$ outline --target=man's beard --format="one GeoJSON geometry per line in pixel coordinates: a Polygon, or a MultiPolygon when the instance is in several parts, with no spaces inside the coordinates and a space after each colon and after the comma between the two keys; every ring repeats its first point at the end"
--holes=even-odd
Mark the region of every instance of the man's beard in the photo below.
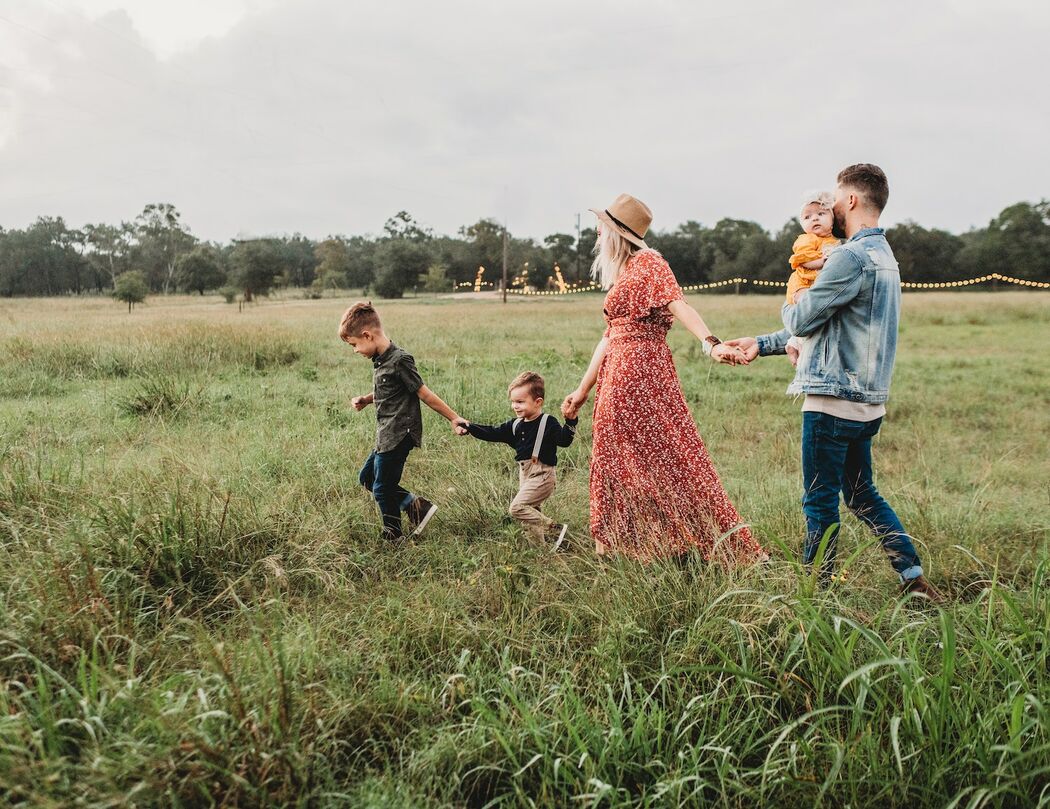
{"type": "Polygon", "coordinates": [[[837,215],[833,215],[832,235],[837,238],[841,239],[845,239],[847,236],[845,229],[845,222],[837,215]]]}

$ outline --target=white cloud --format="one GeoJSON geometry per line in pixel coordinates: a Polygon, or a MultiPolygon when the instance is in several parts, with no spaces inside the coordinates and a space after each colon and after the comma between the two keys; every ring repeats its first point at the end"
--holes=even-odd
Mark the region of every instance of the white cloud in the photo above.
{"type": "Polygon", "coordinates": [[[707,10],[699,4],[657,0],[639,18],[636,5],[540,1],[509,9],[502,4],[404,2],[384,5],[306,0],[282,5],[226,0],[201,6],[101,0],[9,7],[0,0],[0,116],[0,225],[21,226],[39,214],[65,215],[74,224],[132,218],[146,202],[173,201],[197,234],[222,240],[241,232],[372,233],[402,207],[443,233],[487,215],[507,219],[514,231],[535,236],[572,229],[576,213],[627,190],[650,202],[661,229],[689,219],[753,218],[774,229],[793,216],[800,191],[832,182],[837,168],[862,159],[884,165],[893,188],[888,216],[959,230],[985,221],[1010,202],[1050,195],[1050,168],[1041,155],[1050,113],[1042,99],[1042,49],[1050,30],[1050,8],[1002,6],[982,14],[959,0],[922,4],[891,0],[874,12],[849,3],[805,9],[769,0],[707,10]]]}
{"type": "Polygon", "coordinates": [[[173,3],[162,0],[41,0],[50,8],[97,30],[101,35],[125,39],[126,35],[121,26],[112,26],[106,21],[109,15],[116,12],[127,17],[144,43],[160,57],[165,58],[196,45],[206,37],[220,37],[226,34],[240,21],[249,14],[274,5],[276,1],[258,0],[179,0],[173,3]]]}

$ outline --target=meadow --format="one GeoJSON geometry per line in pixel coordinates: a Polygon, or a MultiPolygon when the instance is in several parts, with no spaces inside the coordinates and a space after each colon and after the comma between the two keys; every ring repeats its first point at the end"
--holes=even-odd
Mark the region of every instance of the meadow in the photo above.
{"type": "MultiPolygon", "coordinates": [[[[875,450],[879,485],[917,540],[929,578],[951,598],[945,610],[898,598],[895,579],[878,547],[847,512],[840,545],[845,575],[823,590],[796,563],[801,537],[798,403],[783,394],[793,372],[785,358],[765,358],[746,368],[714,366],[679,326],[670,338],[686,396],[730,495],[774,560],[762,568],[727,572],[692,563],[635,564],[594,558],[586,533],[590,404],[573,447],[560,453],[559,488],[548,510],[573,527],[573,547],[561,556],[528,544],[506,514],[517,473],[510,450],[455,436],[442,419],[426,412],[424,447],[409,459],[404,482],[442,507],[424,536],[395,550],[378,539],[378,514],[356,477],[374,436],[374,412],[354,413],[348,399],[370,390],[371,366],[338,341],[335,326],[349,299],[265,301],[239,310],[212,297],[153,299],[133,312],[109,300],[0,300],[0,803],[16,806],[656,807],[661,806],[1038,806],[1050,798],[1050,294],[907,293],[892,401],[875,450]]],[[[384,302],[379,306],[393,340],[415,354],[425,382],[468,419],[491,423],[509,418],[505,385],[519,370],[534,369],[547,376],[549,411],[574,387],[602,330],[600,296],[510,301],[426,299],[384,302]]],[[[697,295],[689,298],[722,338],[773,330],[780,302],[774,296],[697,295]]]]}

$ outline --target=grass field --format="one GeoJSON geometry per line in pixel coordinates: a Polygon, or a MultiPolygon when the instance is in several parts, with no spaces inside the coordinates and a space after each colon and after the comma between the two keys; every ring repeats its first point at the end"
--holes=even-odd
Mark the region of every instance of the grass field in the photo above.
{"type": "MultiPolygon", "coordinates": [[[[846,518],[841,547],[848,578],[821,592],[795,563],[800,540],[799,405],[783,395],[792,370],[784,357],[737,369],[712,365],[679,327],[671,339],[687,399],[734,502],[775,558],[766,568],[728,574],[695,566],[598,562],[586,538],[589,405],[575,446],[563,452],[552,513],[575,528],[575,551],[557,559],[526,544],[504,514],[517,482],[511,452],[452,434],[445,421],[426,413],[424,447],[409,460],[404,482],[443,506],[424,538],[394,552],[377,540],[378,516],[355,476],[373,441],[374,413],[353,413],[348,397],[370,390],[371,367],[334,336],[344,300],[264,302],[241,312],[212,298],[154,299],[133,313],[107,300],[0,301],[0,803],[31,806],[204,805],[486,806],[1050,806],[1050,294],[907,294],[892,402],[875,450],[879,484],[916,538],[930,579],[953,598],[944,612],[899,602],[890,566],[854,520],[846,518]]],[[[599,296],[500,303],[447,300],[391,302],[380,307],[393,339],[415,354],[426,382],[466,417],[487,423],[507,418],[505,383],[527,367],[547,376],[550,411],[577,382],[602,328],[599,296]]],[[[777,298],[709,296],[690,299],[722,337],[768,331],[777,323],[777,298]]]]}

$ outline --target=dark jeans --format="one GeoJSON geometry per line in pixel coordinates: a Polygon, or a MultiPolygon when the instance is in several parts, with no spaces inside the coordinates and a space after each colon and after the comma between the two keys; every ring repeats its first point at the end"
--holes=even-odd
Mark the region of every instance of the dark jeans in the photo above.
{"type": "Polygon", "coordinates": [[[833,572],[839,526],[839,497],[840,491],[848,508],[871,529],[887,553],[891,564],[904,582],[922,575],[921,563],[912,542],[892,508],[878,492],[873,482],[871,440],[879,431],[882,418],[867,422],[858,422],[816,412],[803,412],[802,463],[804,488],[802,503],[807,522],[807,534],[802,561],[807,565],[814,564],[825,533],[831,530],[820,574],[826,577],[833,572]]]}
{"type": "Polygon", "coordinates": [[[416,497],[401,486],[400,481],[408,455],[415,445],[411,437],[407,435],[394,449],[384,452],[372,452],[359,473],[360,484],[372,493],[379,507],[382,517],[384,535],[393,538],[402,536],[401,513],[416,497]]]}

